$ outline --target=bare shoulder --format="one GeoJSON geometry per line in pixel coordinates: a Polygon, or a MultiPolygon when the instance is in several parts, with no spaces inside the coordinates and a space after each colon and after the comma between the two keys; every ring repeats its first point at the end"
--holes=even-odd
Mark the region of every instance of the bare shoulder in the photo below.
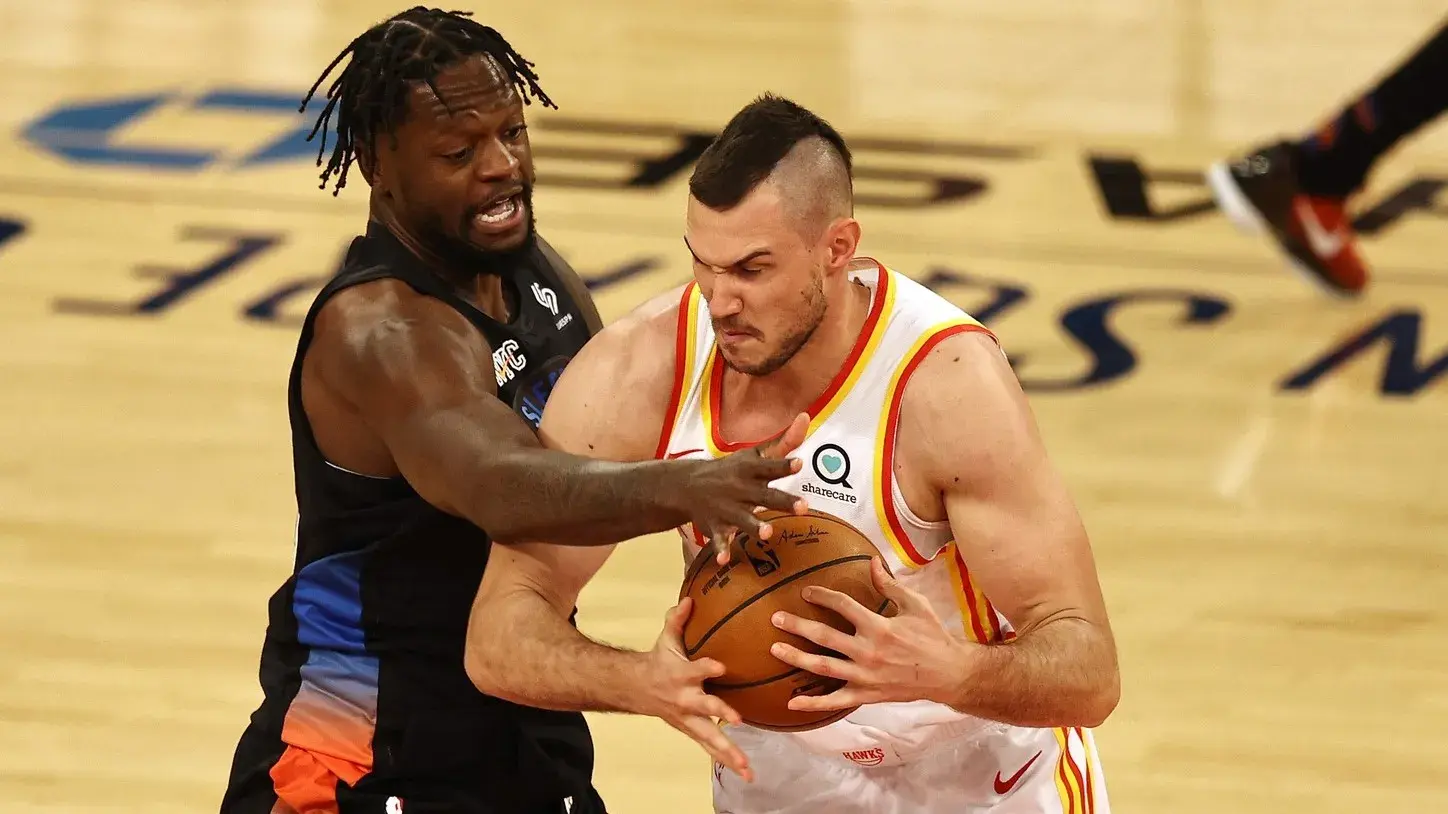
{"type": "MultiPolygon", "coordinates": [[[[607,380],[594,383],[612,396],[631,393],[641,388],[645,391],[672,384],[677,326],[682,287],[654,297],[606,327],[586,344],[565,372],[565,377],[575,374],[595,378],[607,376],[607,380]]],[[[639,394],[647,399],[648,392],[639,394]]]]}
{"type": "Polygon", "coordinates": [[[963,331],[941,340],[927,353],[909,379],[901,399],[901,442],[910,444],[906,454],[923,471],[942,476],[959,477],[961,467],[989,466],[1000,456],[1011,455],[1036,442],[1037,432],[1026,396],[994,336],[982,331],[963,331]]]}
{"type": "Polygon", "coordinates": [[[540,435],[548,446],[597,457],[619,460],[642,460],[653,456],[671,400],[675,371],[675,347],[682,288],[676,288],[648,300],[595,335],[566,368],[548,401],[540,427],[540,435]]]}
{"type": "Polygon", "coordinates": [[[495,393],[491,364],[491,351],[484,336],[460,312],[444,303],[420,293],[403,282],[388,278],[355,285],[335,294],[317,313],[308,355],[316,371],[330,388],[346,391],[346,395],[360,399],[379,385],[400,384],[431,372],[451,379],[460,391],[495,393]]]}
{"type": "Polygon", "coordinates": [[[902,408],[956,407],[982,394],[981,389],[992,391],[1020,389],[1015,376],[994,335],[982,330],[967,330],[949,335],[935,344],[920,361],[917,368],[911,375],[902,398],[902,408]]]}
{"type": "Polygon", "coordinates": [[[365,345],[398,333],[410,334],[420,332],[425,336],[441,334],[468,338],[471,343],[482,334],[457,310],[433,297],[422,294],[404,282],[389,277],[352,286],[337,293],[320,309],[314,324],[314,335],[351,346],[365,345]]]}

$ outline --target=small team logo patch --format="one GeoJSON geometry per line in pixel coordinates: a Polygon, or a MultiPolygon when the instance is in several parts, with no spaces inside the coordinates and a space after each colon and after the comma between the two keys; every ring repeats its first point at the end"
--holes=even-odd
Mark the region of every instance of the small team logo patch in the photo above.
{"type": "Polygon", "coordinates": [[[385,803],[385,810],[386,814],[403,814],[403,804],[401,798],[394,796],[389,796],[385,803]]]}
{"type": "Polygon", "coordinates": [[[515,339],[506,339],[498,348],[493,351],[493,358],[497,386],[501,388],[505,384],[513,379],[517,373],[523,370],[527,363],[527,358],[522,352],[520,344],[515,339]]]}
{"type": "Polygon", "coordinates": [[[871,749],[847,751],[841,753],[847,759],[861,766],[876,766],[881,764],[884,759],[884,753],[883,749],[877,747],[871,749]]]}
{"type": "Polygon", "coordinates": [[[851,461],[843,448],[834,444],[823,444],[815,450],[812,459],[812,467],[817,477],[826,484],[843,486],[847,488],[853,488],[848,479],[851,468],[851,461]]]}
{"type": "Polygon", "coordinates": [[[559,305],[556,293],[552,289],[541,286],[536,281],[531,284],[531,290],[538,303],[549,311],[555,318],[559,313],[559,305]]]}

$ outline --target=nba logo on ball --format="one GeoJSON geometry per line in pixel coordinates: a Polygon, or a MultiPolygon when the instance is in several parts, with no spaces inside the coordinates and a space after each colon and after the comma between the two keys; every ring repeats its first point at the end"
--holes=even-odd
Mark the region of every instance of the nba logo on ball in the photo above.
{"type": "Polygon", "coordinates": [[[815,450],[812,460],[812,467],[818,478],[826,484],[843,486],[847,488],[853,488],[847,479],[850,473],[850,460],[843,448],[834,444],[824,444],[815,450]]]}

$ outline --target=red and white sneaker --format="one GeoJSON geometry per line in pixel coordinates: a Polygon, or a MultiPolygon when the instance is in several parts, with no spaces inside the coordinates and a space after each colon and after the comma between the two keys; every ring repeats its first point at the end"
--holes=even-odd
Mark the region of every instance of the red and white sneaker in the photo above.
{"type": "Polygon", "coordinates": [[[1365,289],[1369,274],[1357,251],[1357,237],[1346,210],[1346,198],[1312,196],[1302,192],[1297,181],[1292,146],[1286,141],[1259,149],[1232,162],[1216,162],[1205,174],[1219,208],[1239,229],[1251,234],[1267,234],[1277,243],[1293,267],[1334,295],[1356,296],[1365,289]]]}

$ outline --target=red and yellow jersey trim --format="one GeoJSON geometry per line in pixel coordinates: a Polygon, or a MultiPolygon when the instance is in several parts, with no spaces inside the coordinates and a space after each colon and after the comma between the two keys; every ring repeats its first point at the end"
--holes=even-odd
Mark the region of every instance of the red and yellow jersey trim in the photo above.
{"type": "Polygon", "coordinates": [[[987,644],[999,643],[1015,638],[1015,633],[1002,625],[996,610],[984,593],[976,586],[956,543],[952,542],[941,553],[947,560],[966,636],[970,641],[987,644]]]}
{"type": "Polygon", "coordinates": [[[686,389],[693,379],[696,350],[700,292],[696,282],[689,282],[681,294],[675,341],[675,360],[673,385],[654,457],[660,460],[666,455],[671,436],[681,417],[686,401],[686,389]]]}
{"type": "Polygon", "coordinates": [[[923,333],[916,341],[896,370],[888,388],[879,431],[880,447],[875,458],[875,501],[879,524],[901,561],[908,567],[921,567],[929,560],[916,550],[902,524],[895,506],[892,491],[893,466],[900,411],[904,393],[910,377],[928,355],[941,341],[958,334],[974,331],[994,336],[986,327],[968,317],[963,316],[938,325],[923,333]]]}
{"type": "Polygon", "coordinates": [[[1093,759],[1092,750],[1081,728],[1058,728],[1053,730],[1060,749],[1060,757],[1054,777],[1064,814],[1095,814],[1094,797],[1093,759]],[[1071,748],[1073,743],[1080,743],[1083,760],[1078,761],[1071,748]]]}

